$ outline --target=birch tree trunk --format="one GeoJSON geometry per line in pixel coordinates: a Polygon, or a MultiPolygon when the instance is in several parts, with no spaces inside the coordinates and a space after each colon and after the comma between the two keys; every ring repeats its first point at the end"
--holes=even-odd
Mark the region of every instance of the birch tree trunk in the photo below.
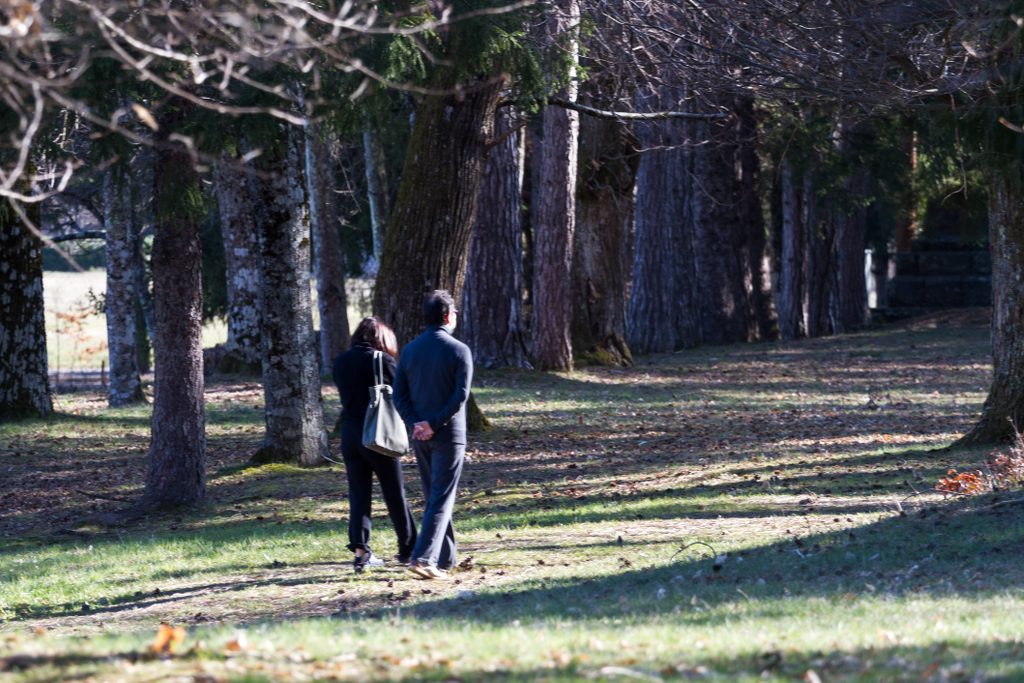
{"type": "MultiPolygon", "coordinates": [[[[470,236],[476,220],[478,194],[488,151],[487,145],[493,135],[495,112],[502,83],[495,81],[476,85],[460,96],[426,96],[418,107],[408,148],[400,187],[385,238],[384,249],[374,291],[374,310],[393,326],[400,344],[408,343],[423,327],[421,308],[424,293],[434,289],[448,289],[459,302],[463,287],[470,236]]],[[[450,87],[446,79],[442,78],[435,83],[441,88],[450,87]]]]}
{"type": "Polygon", "coordinates": [[[307,467],[322,464],[328,450],[320,388],[320,376],[313,332],[310,281],[310,234],[306,201],[300,133],[282,130],[280,139],[266,149],[259,164],[265,178],[260,195],[265,203],[260,214],[259,232],[262,292],[261,333],[266,432],[263,444],[251,458],[256,462],[294,462],[307,467]]]}
{"type": "MultiPolygon", "coordinates": [[[[48,373],[42,274],[42,246],[39,238],[24,225],[12,206],[4,199],[0,204],[0,318],[3,322],[0,326],[0,423],[28,417],[43,417],[53,412],[48,373]]],[[[38,225],[39,204],[27,204],[21,206],[32,222],[38,225]]]]}
{"type": "Polygon", "coordinates": [[[214,171],[214,184],[219,210],[224,248],[227,291],[227,311],[228,337],[225,347],[227,354],[218,365],[217,371],[225,373],[249,373],[258,371],[261,363],[260,314],[262,304],[258,226],[258,209],[260,202],[255,176],[246,170],[242,161],[225,154],[216,165],[214,171]]]}
{"type": "Polygon", "coordinates": [[[108,402],[111,407],[119,407],[145,401],[141,385],[136,344],[137,326],[136,314],[137,298],[135,289],[134,258],[137,251],[137,229],[133,224],[134,213],[131,209],[131,190],[129,177],[115,177],[116,169],[109,169],[103,178],[106,270],[105,312],[108,344],[109,370],[108,402]]]}
{"type": "Polygon", "coordinates": [[[632,356],[626,340],[626,310],[627,238],[634,219],[635,197],[634,191],[638,159],[635,140],[627,126],[617,121],[584,117],[580,127],[579,185],[576,201],[576,235],[572,268],[573,278],[572,301],[572,341],[576,359],[585,363],[608,365],[631,365],[632,356]]]}
{"type": "Polygon", "coordinates": [[[189,151],[166,138],[180,125],[185,115],[180,110],[160,122],[160,146],[156,152],[154,179],[155,231],[152,259],[155,330],[154,343],[155,389],[152,419],[152,433],[143,505],[164,508],[195,503],[205,495],[205,416],[203,394],[201,250],[200,225],[203,215],[203,195],[189,151]]]}
{"type": "Polygon", "coordinates": [[[1024,305],[1024,207],[1019,196],[1020,176],[1005,170],[989,174],[989,228],[992,269],[993,302],[992,315],[993,380],[978,423],[957,443],[961,445],[992,443],[1007,440],[1016,430],[1024,430],[1024,305]]]}
{"type": "MultiPolygon", "coordinates": [[[[547,106],[542,113],[542,146],[537,156],[540,168],[538,185],[533,188],[535,201],[533,226],[534,250],[532,331],[534,364],[541,370],[572,370],[573,364],[571,336],[572,300],[563,290],[572,277],[571,271],[576,214],[575,206],[579,121],[579,113],[562,107],[547,106]]],[[[545,27],[547,39],[552,42],[568,33],[577,34],[580,18],[579,0],[557,0],[549,7],[545,27]]],[[[579,56],[578,39],[574,34],[565,49],[573,65],[569,70],[570,85],[560,95],[570,101],[575,101],[577,94],[575,75],[579,56]]]]}
{"type": "Polygon", "coordinates": [[[320,329],[319,333],[321,373],[329,372],[334,358],[349,346],[350,336],[343,255],[339,230],[340,224],[334,190],[334,167],[330,146],[323,133],[315,123],[309,123],[305,129],[304,157],[313,247],[314,268],[316,272],[320,329]]]}
{"type": "Polygon", "coordinates": [[[524,168],[522,136],[511,128],[515,125],[513,113],[506,107],[497,113],[494,138],[502,141],[491,149],[484,170],[479,193],[476,223],[471,237],[463,295],[460,336],[472,350],[475,364],[484,368],[507,367],[530,368],[526,344],[527,335],[522,308],[522,205],[521,198],[524,168]]]}

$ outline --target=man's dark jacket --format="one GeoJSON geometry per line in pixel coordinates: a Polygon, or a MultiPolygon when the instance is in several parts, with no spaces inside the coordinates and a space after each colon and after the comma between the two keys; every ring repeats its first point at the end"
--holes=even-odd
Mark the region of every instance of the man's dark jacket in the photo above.
{"type": "Polygon", "coordinates": [[[466,444],[466,405],[469,395],[473,371],[471,351],[441,326],[431,326],[402,349],[394,383],[394,398],[396,407],[411,432],[416,422],[427,421],[435,433],[433,439],[458,444],[466,444]]]}

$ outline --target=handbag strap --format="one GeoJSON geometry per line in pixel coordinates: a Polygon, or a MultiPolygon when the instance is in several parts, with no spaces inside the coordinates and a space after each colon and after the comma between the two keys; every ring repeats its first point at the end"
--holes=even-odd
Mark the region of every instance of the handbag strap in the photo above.
{"type": "Polygon", "coordinates": [[[374,360],[374,375],[375,385],[384,385],[383,362],[383,354],[379,351],[374,351],[373,362],[374,360]]]}

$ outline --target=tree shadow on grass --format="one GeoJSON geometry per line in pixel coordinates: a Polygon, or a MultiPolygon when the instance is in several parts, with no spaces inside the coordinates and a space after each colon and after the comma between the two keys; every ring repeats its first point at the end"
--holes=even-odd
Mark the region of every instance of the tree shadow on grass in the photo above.
{"type": "Polygon", "coordinates": [[[643,567],[636,554],[623,552],[620,572],[594,578],[567,577],[525,581],[512,589],[481,593],[469,599],[451,598],[410,606],[407,612],[421,619],[445,619],[457,614],[471,621],[488,624],[505,624],[517,620],[596,620],[643,615],[647,617],[671,614],[673,619],[694,625],[719,625],[736,616],[727,610],[714,609],[728,603],[742,603],[747,616],[776,617],[776,612],[797,599],[809,597],[838,598],[851,592],[862,596],[866,591],[883,596],[987,596],[1024,587],[1024,566],[1018,561],[1024,550],[1024,503],[985,508],[1001,499],[997,496],[935,506],[904,516],[895,515],[859,528],[797,536],[716,559],[704,544],[682,550],[674,561],[643,567]],[[708,609],[692,608],[694,599],[708,609]]]}

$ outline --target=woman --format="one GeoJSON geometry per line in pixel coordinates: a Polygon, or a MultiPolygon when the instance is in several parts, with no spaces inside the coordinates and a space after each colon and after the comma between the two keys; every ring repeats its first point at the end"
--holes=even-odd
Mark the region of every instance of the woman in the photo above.
{"type": "Polygon", "coordinates": [[[368,566],[380,566],[384,561],[373,555],[370,546],[372,478],[376,474],[397,536],[398,544],[397,562],[407,564],[416,541],[416,527],[405,495],[401,462],[397,459],[376,453],[362,446],[362,428],[370,397],[369,390],[374,384],[374,351],[382,352],[384,382],[389,385],[393,382],[397,353],[397,342],[394,332],[377,317],[367,317],[362,320],[353,334],[350,349],[337,357],[333,364],[333,376],[342,402],[341,451],[345,463],[349,489],[350,512],[348,548],[355,553],[353,568],[360,573],[368,566]]]}

